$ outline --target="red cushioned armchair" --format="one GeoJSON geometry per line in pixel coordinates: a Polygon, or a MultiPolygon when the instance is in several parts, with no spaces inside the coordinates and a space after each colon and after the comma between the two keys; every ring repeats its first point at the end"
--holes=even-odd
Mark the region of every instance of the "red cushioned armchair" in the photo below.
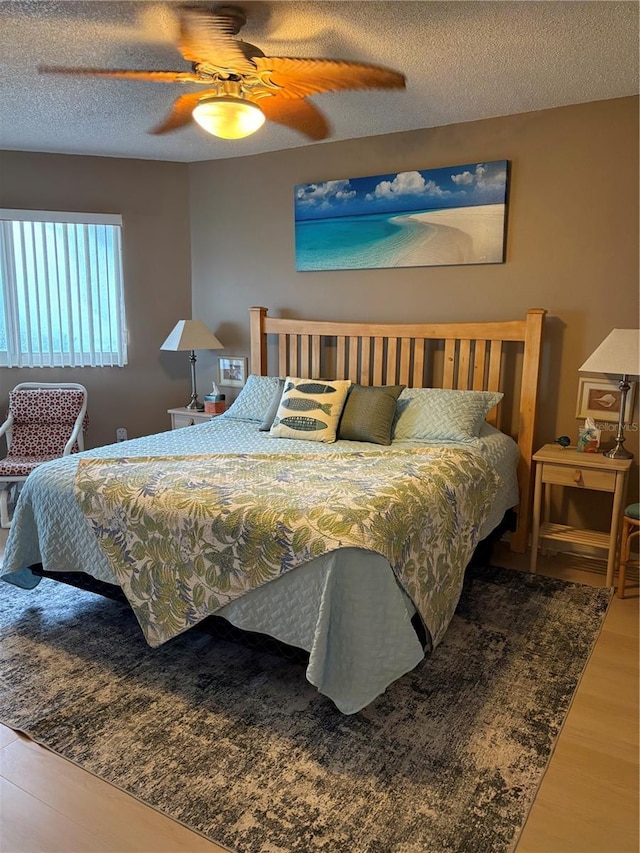
{"type": "Polygon", "coordinates": [[[7,418],[0,428],[0,436],[4,435],[7,443],[7,457],[0,461],[0,527],[7,528],[11,524],[8,508],[8,496],[12,487],[19,487],[33,470],[44,462],[84,449],[84,435],[88,425],[86,387],[75,383],[42,383],[26,382],[17,385],[9,394],[9,409],[7,418]]]}

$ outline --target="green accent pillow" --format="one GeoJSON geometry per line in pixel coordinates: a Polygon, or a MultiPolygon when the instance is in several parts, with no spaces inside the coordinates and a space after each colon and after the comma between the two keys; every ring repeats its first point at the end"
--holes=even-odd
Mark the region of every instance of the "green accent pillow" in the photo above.
{"type": "Polygon", "coordinates": [[[277,413],[270,430],[270,435],[280,438],[317,441],[329,443],[335,442],[338,423],[343,409],[348,390],[351,384],[350,380],[317,380],[287,376],[277,413]]]}
{"type": "Polygon", "coordinates": [[[399,396],[405,388],[405,385],[385,386],[366,386],[355,384],[350,387],[338,429],[338,439],[367,442],[383,445],[391,445],[391,433],[396,410],[396,403],[399,396]]]}

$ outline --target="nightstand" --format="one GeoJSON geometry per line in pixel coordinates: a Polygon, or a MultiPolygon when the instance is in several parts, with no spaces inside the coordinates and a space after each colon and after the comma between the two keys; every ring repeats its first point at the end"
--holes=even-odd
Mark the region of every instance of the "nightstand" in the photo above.
{"type": "Polygon", "coordinates": [[[185,408],[174,408],[167,410],[171,417],[171,428],[172,430],[203,423],[219,415],[185,408]]]}
{"type": "Polygon", "coordinates": [[[607,587],[613,585],[622,516],[627,486],[627,479],[632,460],[609,459],[601,453],[581,453],[572,448],[563,448],[556,444],[545,444],[533,457],[536,467],[531,550],[531,572],[536,571],[539,540],[578,543],[605,550],[608,554],[606,580],[607,587]],[[593,531],[550,522],[550,489],[544,488],[551,485],[587,490],[602,491],[612,493],[613,499],[609,532],[593,531]],[[540,515],[544,500],[543,520],[540,515]]]}

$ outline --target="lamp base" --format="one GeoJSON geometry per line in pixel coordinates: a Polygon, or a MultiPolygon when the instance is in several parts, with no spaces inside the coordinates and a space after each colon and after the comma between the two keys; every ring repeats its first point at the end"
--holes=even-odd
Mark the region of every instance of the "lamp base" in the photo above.
{"type": "Polygon", "coordinates": [[[204,403],[199,400],[196,395],[195,397],[193,394],[188,404],[186,404],[184,408],[189,410],[196,411],[204,411],[204,403]]]}
{"type": "Polygon", "coordinates": [[[625,437],[624,432],[624,415],[626,408],[627,395],[630,389],[627,374],[623,374],[619,382],[620,398],[620,402],[618,426],[614,447],[604,454],[607,458],[627,460],[633,458],[633,453],[624,448],[625,437]]]}
{"type": "Polygon", "coordinates": [[[634,454],[629,451],[620,443],[616,443],[616,444],[612,449],[608,451],[603,454],[605,457],[613,459],[633,459],[634,454]]]}

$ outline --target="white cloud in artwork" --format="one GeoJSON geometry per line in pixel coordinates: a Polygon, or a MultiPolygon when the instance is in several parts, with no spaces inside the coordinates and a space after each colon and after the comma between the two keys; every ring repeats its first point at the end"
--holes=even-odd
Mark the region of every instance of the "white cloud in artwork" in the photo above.
{"type": "Polygon", "coordinates": [[[441,197],[450,195],[449,191],[442,190],[436,182],[432,180],[426,181],[421,173],[417,171],[397,173],[392,181],[387,180],[381,181],[375,188],[373,192],[366,195],[366,199],[370,201],[376,199],[388,199],[408,195],[426,195],[434,197],[441,197]]]}
{"type": "Polygon", "coordinates": [[[319,184],[300,185],[296,191],[296,197],[299,204],[314,207],[321,208],[330,206],[335,201],[345,201],[355,197],[356,191],[351,188],[349,179],[341,180],[329,181],[319,184]]]}
{"type": "Polygon", "coordinates": [[[466,170],[461,173],[451,175],[451,181],[458,186],[481,190],[488,190],[497,187],[504,186],[506,182],[506,171],[502,168],[491,170],[484,164],[481,163],[476,165],[473,171],[466,170]]]}
{"type": "Polygon", "coordinates": [[[455,175],[451,175],[451,181],[457,185],[465,185],[472,184],[475,179],[473,174],[467,170],[463,171],[465,172],[455,175]]]}

